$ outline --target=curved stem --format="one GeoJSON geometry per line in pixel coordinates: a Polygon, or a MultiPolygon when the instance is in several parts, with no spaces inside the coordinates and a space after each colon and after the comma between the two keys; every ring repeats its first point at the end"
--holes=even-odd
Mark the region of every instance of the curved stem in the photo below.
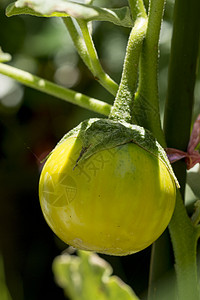
{"type": "Polygon", "coordinates": [[[146,18],[147,17],[146,12],[144,5],[143,0],[129,0],[129,4],[131,11],[132,17],[134,21],[139,17],[141,17],[146,18]]]}
{"type": "Polygon", "coordinates": [[[63,87],[55,84],[49,81],[33,75],[27,72],[18,69],[8,65],[0,63],[0,73],[10,77],[27,86],[46,93],[53,96],[57,97],[61,99],[80,106],[98,113],[108,116],[110,112],[111,106],[104,102],[97,99],[91,98],[85,95],[80,93],[63,87]]]}
{"type": "Polygon", "coordinates": [[[92,68],[90,61],[90,60],[86,46],[84,40],[80,35],[77,30],[73,22],[71,17],[62,17],[63,21],[69,33],[74,44],[79,55],[87,67],[91,70],[92,68]]]}
{"type": "Polygon", "coordinates": [[[155,136],[162,145],[165,146],[164,136],[161,127],[159,108],[158,81],[158,48],[160,31],[164,8],[165,0],[151,0],[149,10],[147,30],[145,38],[141,55],[139,85],[137,93],[135,98],[134,105],[134,112],[133,122],[138,124],[150,130],[155,136]]]}
{"type": "Polygon", "coordinates": [[[79,19],[76,19],[81,29],[85,43],[85,44],[87,48],[88,54],[90,61],[91,66],[91,70],[96,80],[99,80],[99,83],[113,95],[115,96],[117,92],[118,88],[118,84],[111,79],[108,74],[106,74],[101,65],[93,42],[92,37],[89,31],[87,22],[83,20],[79,19]]]}
{"type": "Polygon", "coordinates": [[[128,43],[127,48],[123,69],[122,76],[117,95],[109,117],[110,119],[119,120],[123,120],[127,122],[131,122],[132,118],[132,111],[133,101],[136,89],[137,88],[138,72],[139,59],[142,47],[143,40],[146,32],[147,20],[144,18],[138,18],[135,23],[135,25],[131,31],[128,43]]]}

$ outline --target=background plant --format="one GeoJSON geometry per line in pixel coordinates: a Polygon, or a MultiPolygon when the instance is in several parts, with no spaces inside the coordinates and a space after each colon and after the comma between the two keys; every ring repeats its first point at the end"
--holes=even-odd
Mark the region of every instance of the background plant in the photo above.
{"type": "MultiPolygon", "coordinates": [[[[2,140],[1,180],[2,184],[2,251],[5,262],[8,281],[9,286],[16,298],[21,299],[19,286],[23,281],[25,299],[38,298],[38,294],[52,293],[51,289],[40,285],[42,277],[47,279],[45,272],[50,272],[49,264],[53,256],[59,253],[58,248],[66,248],[59,240],[53,239],[40,215],[39,205],[35,203],[38,173],[35,161],[39,161],[43,152],[43,158],[63,134],[63,127],[66,132],[82,120],[95,114],[91,112],[78,108],[32,90],[23,88],[5,77],[1,77],[1,112],[2,140]],[[34,281],[34,269],[38,281],[34,281]],[[23,92],[25,100],[21,102],[23,92]],[[32,215],[34,222],[29,222],[32,215]],[[14,220],[12,229],[12,223],[7,220],[14,220]],[[48,238],[43,240],[44,234],[48,238]],[[39,260],[36,264],[35,259],[39,260]]],[[[58,83],[75,89],[95,98],[103,99],[112,105],[116,84],[110,81],[102,70],[96,59],[93,50],[93,62],[89,63],[83,51],[82,56],[91,70],[98,69],[98,74],[104,82],[109,82],[110,94],[98,85],[75,53],[73,46],[69,47],[70,40],[62,37],[67,35],[63,24],[55,19],[44,19],[22,16],[6,19],[4,15],[4,10],[7,1],[2,2],[1,19],[7,29],[0,32],[1,41],[4,51],[13,54],[12,66],[19,67],[47,79],[54,80],[58,83]],[[63,77],[70,73],[71,82],[62,82],[63,77]],[[26,37],[25,28],[28,33],[26,37]]],[[[193,104],[193,92],[194,80],[191,75],[185,76],[188,71],[187,67],[193,66],[193,77],[197,54],[191,51],[193,41],[198,41],[199,35],[198,11],[199,6],[198,1],[193,1],[189,4],[184,1],[176,1],[175,16],[175,21],[182,23],[187,18],[191,27],[185,26],[183,32],[177,29],[178,39],[176,36],[172,52],[172,61],[169,81],[170,87],[167,94],[168,102],[165,126],[168,146],[186,150],[189,136],[193,104]],[[181,60],[181,67],[176,70],[177,57],[181,60]],[[177,14],[181,11],[184,16],[183,20],[178,19],[177,14]],[[185,60],[183,48],[190,49],[185,60]],[[189,94],[184,91],[189,81],[190,90],[189,94]],[[182,37],[190,39],[180,41],[182,37]],[[177,90],[177,97],[173,95],[177,90]],[[185,79],[184,83],[181,78],[185,79]]],[[[103,22],[95,24],[94,37],[101,63],[114,81],[119,83],[126,43],[130,29],[103,22]]],[[[133,256],[124,258],[116,258],[106,257],[114,265],[114,272],[130,284],[138,295],[142,298],[142,293],[147,290],[150,248],[133,256]],[[129,270],[125,266],[132,266],[129,270]],[[144,267],[140,264],[144,261],[144,267]]],[[[161,38],[160,51],[160,70],[159,75],[161,116],[163,116],[164,101],[166,97],[166,77],[170,47],[171,20],[173,8],[173,2],[167,1],[161,38]]],[[[159,278],[163,290],[164,284],[160,277],[167,278],[167,286],[174,276],[173,263],[173,258],[167,238],[163,237],[154,247],[155,256],[150,291],[154,290],[155,279],[159,278]]],[[[138,100],[141,93],[147,99],[152,98],[155,104],[158,96],[155,92],[149,94],[149,87],[156,84],[155,68],[153,77],[143,74],[143,84],[138,95],[138,100]]],[[[194,185],[194,178],[198,178],[198,173],[193,169],[188,178],[191,187],[186,186],[186,200],[189,204],[199,198],[198,184],[194,185]]],[[[179,162],[175,168],[180,181],[184,187],[185,175],[185,166],[184,162],[179,162]]],[[[154,127],[151,123],[142,125],[150,128],[164,144],[157,121],[154,127]]],[[[188,257],[187,266],[195,263],[195,247],[186,250],[188,257]]],[[[199,110],[199,85],[197,80],[196,89],[196,99],[193,116],[195,118],[199,110]]],[[[193,284],[196,286],[195,270],[194,277],[190,276],[189,289],[189,296],[194,295],[195,300],[193,284]]],[[[83,34],[90,38],[86,28],[82,24],[83,34]]],[[[136,106],[136,116],[140,117],[140,105],[136,106]]],[[[116,5],[115,1],[109,1],[110,9],[116,5]]],[[[141,68],[145,69],[145,51],[143,51],[144,58],[141,68]]],[[[184,215],[180,220],[190,222],[184,215]]],[[[119,6],[127,5],[126,1],[122,1],[119,6]]],[[[158,300],[160,289],[156,287],[158,300]]],[[[187,241],[186,245],[195,245],[193,240],[191,244],[187,241]]],[[[144,122],[139,117],[136,122],[144,122]]],[[[72,29],[69,21],[66,26],[72,29]]],[[[109,4],[101,2],[101,6],[109,4]]],[[[187,224],[182,224],[187,230],[187,224]]]]}

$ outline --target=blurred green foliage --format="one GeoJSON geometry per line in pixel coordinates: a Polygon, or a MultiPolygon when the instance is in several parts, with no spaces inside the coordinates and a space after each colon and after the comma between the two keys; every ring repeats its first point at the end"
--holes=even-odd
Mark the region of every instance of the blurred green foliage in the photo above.
{"type": "Polygon", "coordinates": [[[12,300],[6,284],[4,270],[3,259],[1,255],[0,256],[0,284],[1,300],[12,300]]]}
{"type": "MultiPolygon", "coordinates": [[[[41,161],[51,150],[62,136],[68,131],[86,118],[98,116],[94,113],[20,85],[11,79],[0,75],[0,201],[0,251],[4,259],[6,281],[13,300],[65,299],[62,290],[54,283],[51,265],[54,257],[67,247],[59,239],[55,237],[44,220],[40,209],[38,197],[38,181],[41,168],[41,161]]],[[[55,18],[46,19],[27,16],[16,16],[8,19],[5,15],[5,7],[13,1],[1,0],[0,5],[0,46],[13,57],[11,65],[15,66],[57,83],[111,103],[113,99],[94,79],[77,55],[71,40],[61,19],[55,18]]],[[[93,31],[94,40],[102,64],[106,71],[119,83],[127,40],[130,29],[118,27],[110,23],[94,22],[93,31]]],[[[145,250],[139,253],[125,257],[116,257],[101,255],[112,265],[114,273],[131,286],[138,296],[145,299],[148,280],[150,254],[151,246],[145,250]]],[[[160,40],[160,74],[159,78],[161,106],[161,112],[163,113],[167,84],[167,70],[169,59],[172,26],[173,0],[168,0],[160,40]]],[[[119,7],[128,3],[124,0],[96,0],[94,4],[109,7],[119,7]]],[[[196,100],[194,116],[200,111],[200,80],[196,86],[196,100]]]]}
{"type": "Polygon", "coordinates": [[[59,256],[54,259],[53,265],[53,269],[56,281],[59,286],[63,288],[66,295],[69,295],[71,300],[91,300],[95,299],[102,300],[139,300],[129,286],[128,286],[116,276],[111,276],[112,272],[112,267],[106,261],[101,258],[96,254],[92,252],[84,251],[78,251],[78,256],[72,255],[66,252],[59,256]]]}

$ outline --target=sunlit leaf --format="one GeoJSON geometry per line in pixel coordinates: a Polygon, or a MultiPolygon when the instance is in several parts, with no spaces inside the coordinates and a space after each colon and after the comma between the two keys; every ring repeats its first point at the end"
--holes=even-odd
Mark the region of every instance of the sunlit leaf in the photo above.
{"type": "Polygon", "coordinates": [[[113,9],[102,8],[100,7],[73,2],[65,0],[50,0],[46,1],[36,0],[19,0],[7,6],[6,15],[10,17],[15,15],[26,14],[43,17],[64,17],[71,16],[71,17],[83,19],[87,21],[97,20],[98,21],[108,21],[120,26],[131,27],[133,26],[133,22],[130,15],[130,11],[128,7],[125,7],[113,9]]]}
{"type": "Polygon", "coordinates": [[[54,274],[58,285],[64,289],[65,294],[69,296],[71,300],[92,300],[96,299],[101,300],[139,300],[130,287],[123,282],[116,276],[111,276],[112,272],[112,269],[110,265],[96,254],[91,252],[79,251],[77,256],[66,254],[59,256],[54,260],[53,267],[54,274]]]}

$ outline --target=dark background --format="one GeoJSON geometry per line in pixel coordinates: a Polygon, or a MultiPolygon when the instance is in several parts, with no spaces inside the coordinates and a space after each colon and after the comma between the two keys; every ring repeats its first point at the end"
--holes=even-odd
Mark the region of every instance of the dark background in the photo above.
{"type": "MultiPolygon", "coordinates": [[[[0,252],[3,258],[7,284],[13,300],[65,299],[62,290],[55,284],[51,267],[54,257],[60,254],[67,246],[56,237],[47,225],[41,213],[38,196],[38,183],[41,166],[40,161],[48,154],[63,135],[81,121],[87,118],[97,116],[97,114],[23,86],[5,77],[0,75],[0,252]]],[[[1,0],[0,5],[0,46],[13,57],[11,65],[15,66],[57,83],[105,101],[112,103],[113,99],[94,79],[77,55],[69,36],[61,20],[54,18],[49,19],[26,16],[20,16],[9,18],[5,17],[5,8],[11,1],[1,0]]],[[[109,23],[94,23],[94,39],[102,64],[107,72],[119,83],[129,29],[117,27],[109,23]]],[[[151,247],[138,253],[123,258],[103,256],[112,265],[115,275],[117,275],[132,287],[138,296],[145,297],[148,281],[149,264],[151,247]]],[[[168,1],[161,37],[160,82],[161,112],[163,110],[164,101],[167,82],[167,67],[169,56],[171,32],[171,20],[173,5],[173,1],[168,1]]],[[[110,7],[127,5],[126,1],[112,1],[108,1],[110,7]]],[[[199,84],[196,90],[196,98],[200,95],[199,84]]],[[[96,2],[108,7],[107,1],[96,2]]],[[[199,111],[199,101],[194,108],[199,111]]]]}

